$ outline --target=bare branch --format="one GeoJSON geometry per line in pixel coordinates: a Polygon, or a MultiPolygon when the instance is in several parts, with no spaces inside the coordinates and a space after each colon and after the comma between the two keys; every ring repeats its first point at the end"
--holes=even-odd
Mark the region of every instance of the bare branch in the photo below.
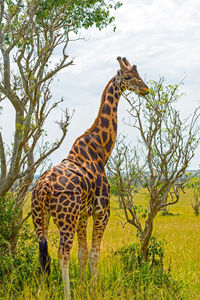
{"type": "Polygon", "coordinates": [[[1,170],[0,179],[1,181],[6,178],[7,171],[6,166],[6,159],[4,145],[2,135],[0,131],[0,160],[1,170]]]}

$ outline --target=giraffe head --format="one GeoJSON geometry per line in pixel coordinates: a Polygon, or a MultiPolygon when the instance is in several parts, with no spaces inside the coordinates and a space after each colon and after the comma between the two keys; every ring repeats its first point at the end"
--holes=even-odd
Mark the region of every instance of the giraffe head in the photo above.
{"type": "Polygon", "coordinates": [[[149,92],[149,90],[147,86],[141,78],[137,71],[137,69],[136,65],[131,65],[126,58],[117,57],[117,59],[120,65],[120,69],[117,73],[116,78],[119,83],[120,84],[123,91],[125,90],[129,90],[135,92],[140,95],[143,96],[147,95],[149,92]]]}

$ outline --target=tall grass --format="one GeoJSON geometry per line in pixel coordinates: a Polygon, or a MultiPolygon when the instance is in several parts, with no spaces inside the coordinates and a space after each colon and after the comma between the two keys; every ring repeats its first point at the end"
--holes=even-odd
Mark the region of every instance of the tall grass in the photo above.
{"type": "MultiPolygon", "coordinates": [[[[111,205],[111,216],[102,242],[101,253],[101,257],[98,268],[98,284],[96,290],[93,289],[93,285],[89,278],[89,270],[87,269],[86,281],[81,284],[77,255],[78,246],[76,237],[71,254],[70,271],[72,294],[73,299],[95,299],[99,300],[104,299],[173,299],[200,299],[200,218],[195,216],[192,209],[191,204],[192,195],[189,189],[186,194],[182,194],[178,204],[170,208],[171,216],[163,216],[160,214],[156,217],[154,225],[154,236],[160,240],[165,240],[165,253],[163,263],[166,276],[168,276],[166,281],[159,282],[159,270],[155,276],[159,284],[149,280],[152,271],[145,267],[145,281],[141,272],[136,270],[129,271],[123,264],[121,256],[113,254],[122,247],[129,247],[130,243],[137,241],[136,232],[135,228],[128,224],[124,225],[123,212],[119,209],[116,199],[112,198],[111,205]],[[148,278],[148,285],[146,281],[148,278]]],[[[28,267],[17,265],[1,283],[0,299],[63,299],[62,280],[59,265],[57,260],[58,234],[57,228],[51,222],[49,232],[49,251],[52,258],[51,265],[52,272],[49,281],[49,285],[41,284],[39,274],[38,254],[34,247],[32,255],[31,273],[27,278],[23,278],[23,268],[28,267]],[[22,278],[16,278],[20,272],[22,278]],[[18,279],[18,286],[15,285],[18,279]]],[[[148,200],[148,193],[143,189],[136,196],[137,203],[145,207],[148,200]]],[[[88,242],[90,246],[91,241],[92,221],[90,218],[88,229],[88,242]]],[[[27,201],[26,211],[30,209],[30,201],[27,201]]],[[[29,220],[31,226],[30,233],[33,231],[32,222],[29,220]]]]}

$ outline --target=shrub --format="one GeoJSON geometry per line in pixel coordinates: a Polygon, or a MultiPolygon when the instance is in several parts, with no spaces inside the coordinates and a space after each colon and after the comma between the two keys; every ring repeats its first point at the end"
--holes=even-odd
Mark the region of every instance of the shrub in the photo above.
{"type": "Polygon", "coordinates": [[[35,270],[38,265],[37,261],[38,259],[38,255],[36,256],[38,245],[36,238],[33,234],[30,229],[30,225],[26,223],[23,229],[19,235],[18,244],[14,255],[12,255],[9,252],[1,251],[0,256],[0,281],[2,285],[6,291],[6,286],[10,284],[11,280],[14,289],[19,290],[22,285],[23,285],[24,281],[29,281],[32,277],[35,270]]]}
{"type": "MultiPolygon", "coordinates": [[[[38,290],[40,294],[42,300],[47,294],[47,298],[50,299],[52,293],[56,298],[63,299],[63,288],[61,272],[59,262],[56,258],[51,259],[51,271],[50,276],[47,280],[43,280],[41,273],[39,261],[38,244],[38,240],[36,235],[28,222],[25,222],[21,231],[20,232],[18,242],[15,253],[12,256],[10,252],[2,251],[0,253],[0,299],[17,299],[17,296],[23,295],[28,290],[30,297],[38,297],[38,290]],[[41,287],[47,283],[52,289],[46,288],[42,289],[41,287]]],[[[70,271],[73,275],[73,277],[77,277],[78,264],[73,262],[70,267],[71,269],[70,271]]]]}
{"type": "Polygon", "coordinates": [[[0,197],[0,254],[1,256],[7,253],[7,252],[11,252],[12,247],[12,243],[13,243],[16,237],[18,227],[19,223],[19,216],[20,212],[16,209],[16,205],[15,200],[11,193],[7,193],[5,197],[0,197]]]}
{"type": "Polygon", "coordinates": [[[195,214],[197,217],[200,213],[200,202],[199,197],[198,197],[195,195],[193,200],[191,204],[195,214]]]}
{"type": "Polygon", "coordinates": [[[170,294],[174,295],[180,292],[181,283],[173,279],[170,273],[164,270],[163,262],[164,254],[164,241],[160,241],[153,237],[152,237],[148,248],[146,260],[142,260],[141,253],[141,248],[139,243],[132,243],[127,247],[123,247],[116,251],[115,250],[115,255],[119,256],[120,261],[123,275],[124,286],[132,290],[135,294],[142,289],[142,293],[145,294],[148,290],[153,288],[155,291],[161,288],[166,288],[171,290],[170,294]]]}

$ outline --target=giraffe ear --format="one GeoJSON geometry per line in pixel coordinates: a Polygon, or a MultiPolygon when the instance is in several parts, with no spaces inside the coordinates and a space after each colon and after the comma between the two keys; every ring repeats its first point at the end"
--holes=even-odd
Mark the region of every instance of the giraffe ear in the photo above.
{"type": "Polygon", "coordinates": [[[137,66],[135,65],[134,64],[131,68],[132,71],[136,71],[137,70],[137,66]]]}
{"type": "Polygon", "coordinates": [[[116,76],[115,75],[117,83],[120,83],[122,78],[122,70],[118,70],[116,76]]]}

